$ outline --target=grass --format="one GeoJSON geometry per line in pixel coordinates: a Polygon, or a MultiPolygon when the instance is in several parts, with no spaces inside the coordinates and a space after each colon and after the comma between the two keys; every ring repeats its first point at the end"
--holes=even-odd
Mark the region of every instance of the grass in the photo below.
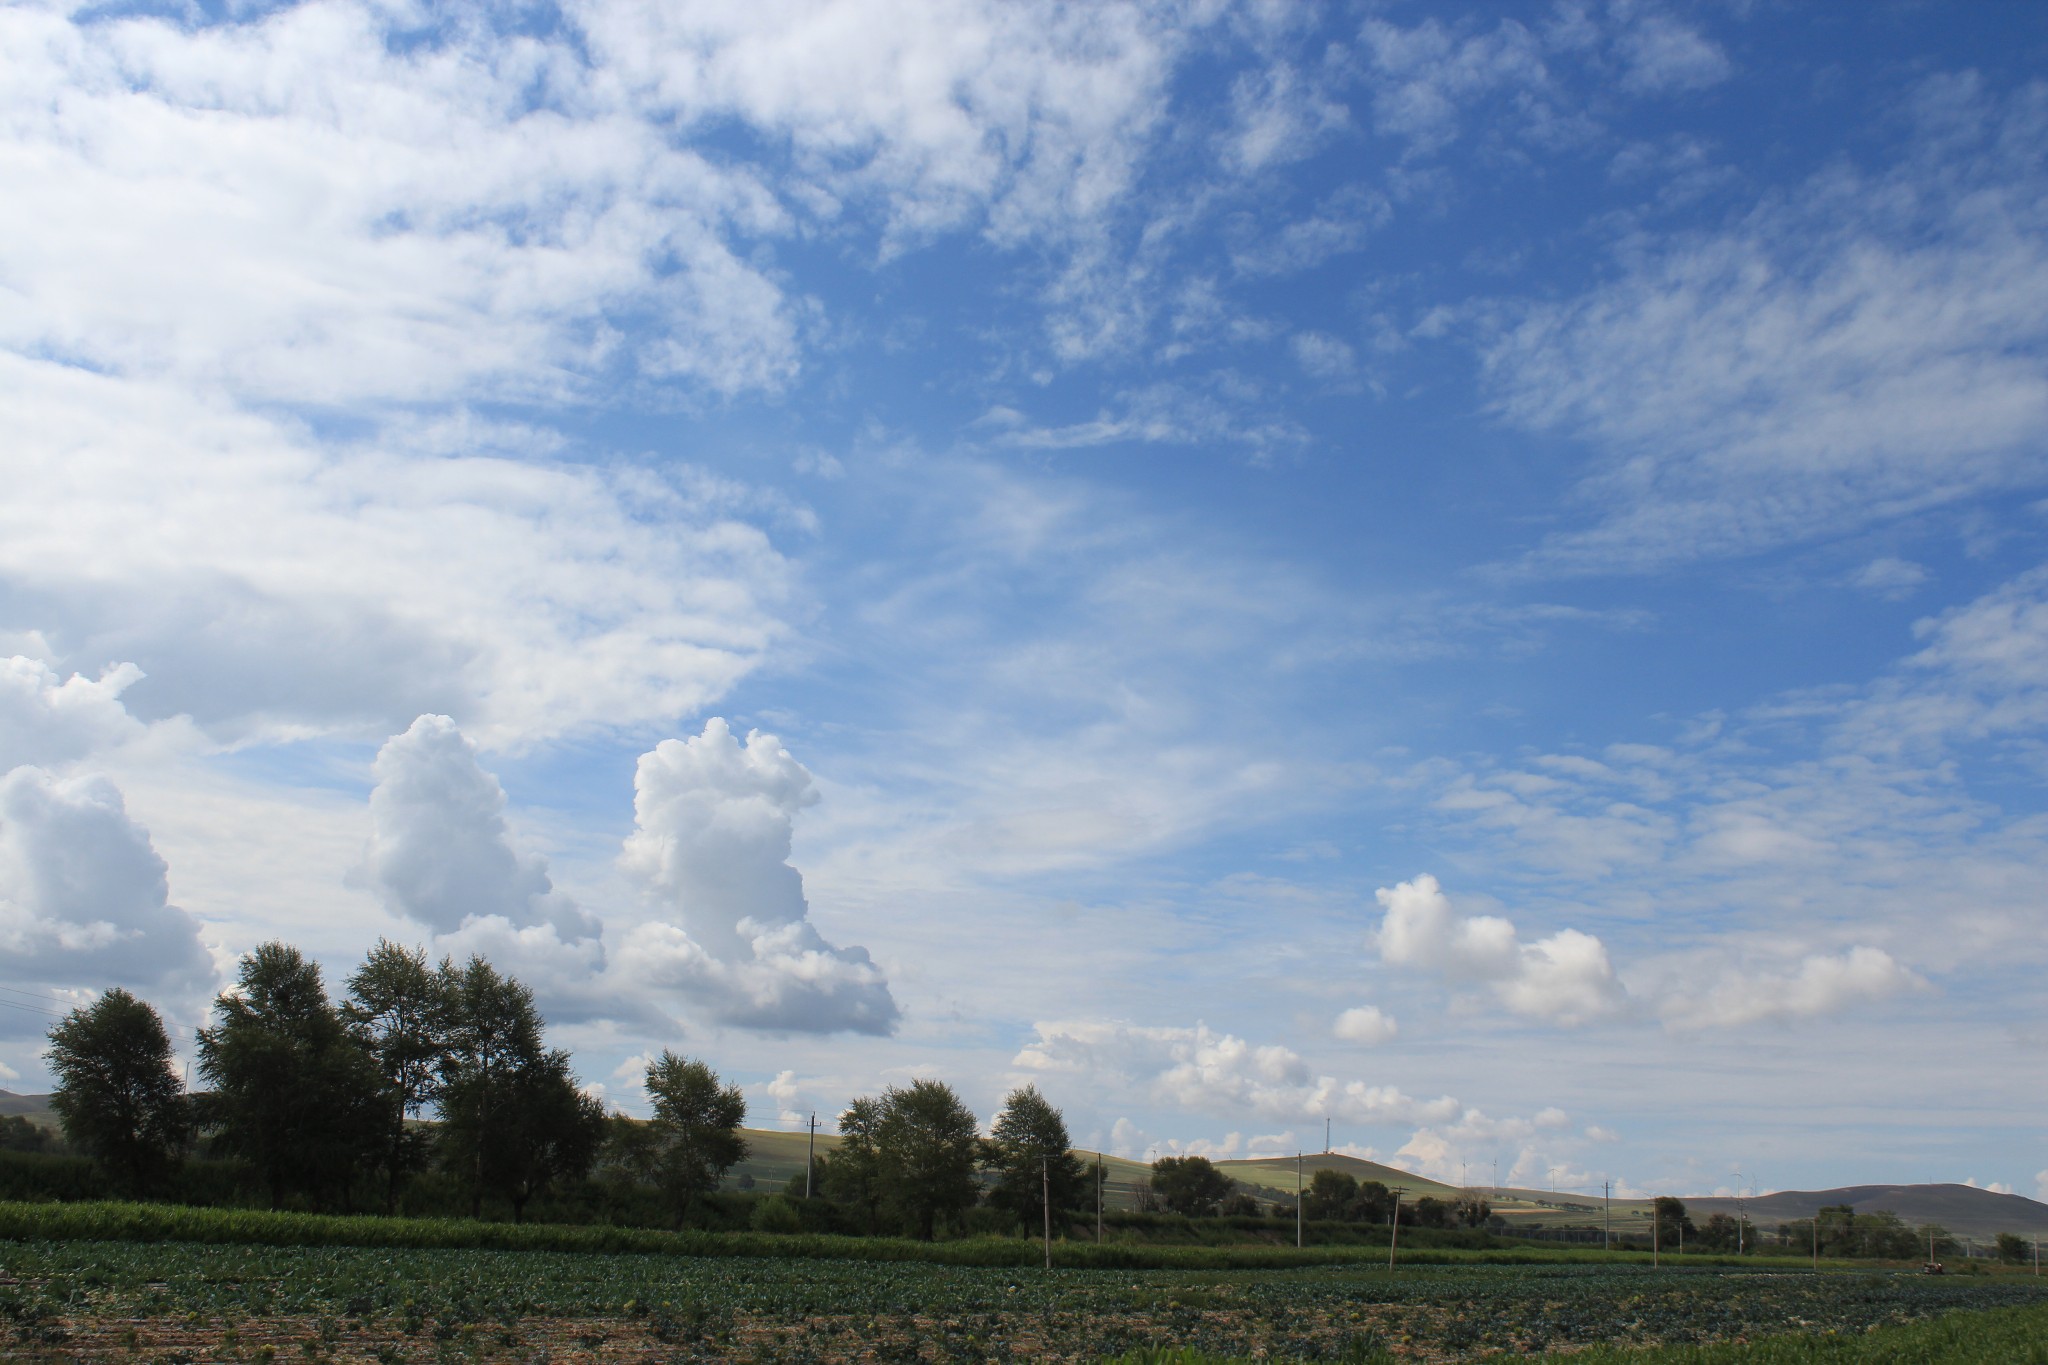
{"type": "MultiPolygon", "coordinates": [[[[1042,1264],[1044,1252],[1037,1241],[989,1237],[930,1243],[897,1238],[686,1230],[680,1233],[605,1225],[513,1224],[471,1220],[328,1215],[130,1203],[0,1203],[0,1240],[151,1242],[321,1247],[326,1246],[617,1253],[669,1256],[793,1258],[920,1262],[940,1265],[1025,1268],[1042,1264]]],[[[1386,1253],[1378,1246],[1293,1247],[1060,1241],[1053,1245],[1053,1264],[1067,1268],[1228,1270],[1333,1265],[1384,1266],[1386,1253]]],[[[1420,1248],[1402,1252],[1402,1265],[1647,1264],[1648,1256],[1566,1248],[1472,1250],[1420,1248]]],[[[1797,1258],[1775,1262],[1767,1258],[1721,1259],[1697,1257],[1689,1265],[1737,1264],[1754,1269],[1805,1264],[1797,1258]]]]}

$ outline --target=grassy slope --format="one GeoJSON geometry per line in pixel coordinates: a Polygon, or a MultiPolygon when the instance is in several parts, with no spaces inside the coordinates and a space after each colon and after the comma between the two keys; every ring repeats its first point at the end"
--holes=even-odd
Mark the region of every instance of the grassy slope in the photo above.
{"type": "MultiPolygon", "coordinates": [[[[1312,1180],[1317,1169],[1330,1169],[1349,1174],[1359,1182],[1375,1181],[1402,1192],[1405,1200],[1428,1196],[1448,1200],[1460,1197],[1459,1189],[1391,1167],[1341,1154],[1322,1153],[1303,1156],[1299,1161],[1303,1181],[1312,1180]]],[[[1216,1162],[1218,1169],[1234,1179],[1292,1197],[1297,1179],[1296,1157],[1288,1157],[1216,1162]]]]}

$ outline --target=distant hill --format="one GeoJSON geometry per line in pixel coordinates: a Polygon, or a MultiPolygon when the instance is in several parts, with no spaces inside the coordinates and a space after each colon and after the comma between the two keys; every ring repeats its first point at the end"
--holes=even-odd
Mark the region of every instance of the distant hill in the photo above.
{"type": "Polygon", "coordinates": [[[0,1089],[0,1117],[24,1116],[39,1126],[55,1131],[59,1128],[58,1120],[49,1106],[50,1095],[21,1095],[0,1089]]]}
{"type": "MultiPolygon", "coordinates": [[[[1751,1222],[1768,1232],[1780,1223],[1810,1218],[1821,1206],[1847,1204],[1859,1213],[1889,1211],[1911,1226],[1934,1222],[1956,1235],[1986,1242],[2000,1232],[2048,1238],[2048,1205],[2032,1199],[1959,1184],[1923,1184],[1919,1185],[1863,1185],[1816,1191],[1781,1191],[1742,1200],[1742,1207],[1751,1222]]],[[[1736,1199],[1704,1197],[1686,1200],[1688,1212],[1697,1221],[1716,1212],[1736,1214],[1736,1199]]]]}
{"type": "MultiPolygon", "coordinates": [[[[1335,1153],[1317,1153],[1299,1157],[1301,1179],[1304,1185],[1322,1168],[1347,1173],[1360,1182],[1375,1181],[1402,1192],[1405,1200],[1428,1196],[1449,1200],[1461,1196],[1461,1190],[1408,1172],[1363,1159],[1335,1153]]],[[[1218,1170],[1238,1181],[1292,1198],[1297,1184],[1297,1157],[1283,1157],[1216,1161],[1218,1170]]]]}

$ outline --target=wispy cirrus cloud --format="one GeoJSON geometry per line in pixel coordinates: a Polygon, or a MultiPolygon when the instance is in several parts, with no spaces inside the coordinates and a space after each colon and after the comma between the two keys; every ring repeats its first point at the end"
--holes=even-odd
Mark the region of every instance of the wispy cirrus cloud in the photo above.
{"type": "Polygon", "coordinates": [[[1824,538],[1995,490],[2038,486],[2048,478],[2036,437],[2048,415],[2048,383],[2039,360],[2048,340],[2048,161],[2048,86],[1997,96],[1966,76],[1931,78],[1919,88],[1915,121],[1894,164],[1871,171],[1841,163],[1717,230],[1625,241],[1612,280],[1570,302],[1529,306],[1485,348],[1485,369],[1498,414],[1512,425],[1583,436],[1605,457],[1580,490],[1597,521],[1591,527],[1552,534],[1522,564],[1527,571],[1577,573],[1650,568],[1824,538]]]}

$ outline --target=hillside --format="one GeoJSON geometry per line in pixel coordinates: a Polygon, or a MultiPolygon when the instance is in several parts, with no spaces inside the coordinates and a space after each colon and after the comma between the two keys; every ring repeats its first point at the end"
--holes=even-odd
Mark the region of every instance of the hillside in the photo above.
{"type": "MultiPolygon", "coordinates": [[[[1402,1192],[1404,1200],[1430,1196],[1446,1200],[1458,1198],[1461,1190],[1389,1166],[1337,1153],[1316,1153],[1299,1158],[1301,1181],[1312,1180],[1317,1170],[1328,1169],[1348,1174],[1360,1182],[1375,1181],[1402,1192]]],[[[1286,1157],[1217,1161],[1217,1169],[1234,1179],[1292,1199],[1297,1186],[1297,1157],[1286,1157]]]]}
{"type": "Polygon", "coordinates": [[[55,1115],[49,1108],[49,1095],[21,1095],[0,1089],[0,1117],[24,1116],[39,1126],[55,1131],[59,1126],[55,1115]]]}
{"type": "MultiPolygon", "coordinates": [[[[2048,1204],[2016,1195],[1999,1193],[1961,1184],[1927,1184],[1919,1185],[1864,1185],[1817,1191],[1780,1191],[1742,1200],[1743,1210],[1755,1225],[1769,1231],[1779,1223],[1808,1218],[1821,1206],[1848,1204],[1858,1213],[1889,1211],[1911,1226],[1935,1222],[1958,1236],[1987,1241],[2001,1231],[2048,1239],[2048,1204]]],[[[1686,1200],[1688,1210],[1697,1221],[1716,1212],[1736,1213],[1734,1198],[1700,1198],[1686,1200]]]]}

